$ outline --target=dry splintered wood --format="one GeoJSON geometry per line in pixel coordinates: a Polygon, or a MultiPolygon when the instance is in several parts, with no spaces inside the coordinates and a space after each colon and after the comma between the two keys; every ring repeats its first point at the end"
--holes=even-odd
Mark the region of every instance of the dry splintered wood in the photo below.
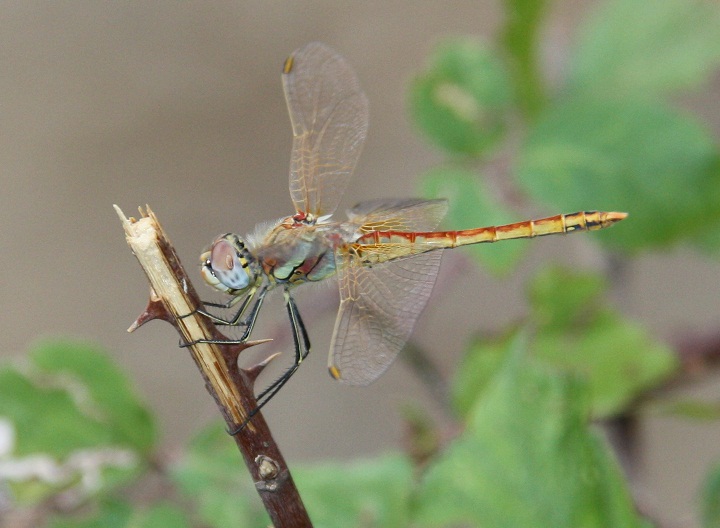
{"type": "MultiPolygon", "coordinates": [[[[177,261],[174,255],[166,250],[171,247],[162,229],[152,211],[148,209],[147,215],[139,220],[127,219],[118,208],[118,213],[122,220],[128,244],[145,272],[151,285],[151,303],[160,301],[170,317],[154,314],[156,318],[170,319],[177,328],[185,342],[193,342],[204,339],[213,339],[215,335],[212,323],[205,318],[197,315],[181,318],[180,316],[191,313],[198,306],[197,299],[191,299],[188,277],[178,276],[177,261]]],[[[201,343],[189,348],[193,357],[223,405],[237,423],[242,423],[246,415],[246,411],[239,406],[240,397],[235,386],[230,382],[228,373],[224,366],[223,356],[217,345],[201,343]]],[[[145,321],[141,317],[140,324],[134,323],[129,330],[134,330],[145,321]]],[[[153,306],[153,311],[162,313],[161,306],[153,306]]]]}
{"type": "MultiPolygon", "coordinates": [[[[151,296],[147,307],[128,330],[133,331],[148,321],[155,319],[166,320],[175,326],[187,344],[204,339],[225,339],[213,323],[206,318],[194,313],[201,303],[174,250],[153,212],[146,206],[146,211],[140,210],[141,219],[127,218],[118,206],[114,206],[125,230],[127,242],[151,284],[151,296]]],[[[283,457],[261,413],[257,413],[243,430],[234,437],[274,526],[311,526],[311,523],[283,457]]],[[[207,389],[215,400],[231,431],[244,422],[249,410],[256,406],[253,388],[255,379],[275,355],[248,369],[238,369],[237,355],[247,347],[269,341],[264,340],[235,345],[222,345],[198,343],[188,348],[204,379],[207,389]]]]}

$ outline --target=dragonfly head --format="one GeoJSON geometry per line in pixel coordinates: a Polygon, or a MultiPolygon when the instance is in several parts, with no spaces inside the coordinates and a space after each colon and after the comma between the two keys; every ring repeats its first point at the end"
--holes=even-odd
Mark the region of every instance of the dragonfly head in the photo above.
{"type": "Polygon", "coordinates": [[[216,238],[210,249],[201,255],[201,272],[204,279],[209,285],[223,292],[235,295],[243,293],[256,281],[254,266],[251,266],[252,257],[247,249],[243,240],[237,235],[229,233],[216,238]]]}

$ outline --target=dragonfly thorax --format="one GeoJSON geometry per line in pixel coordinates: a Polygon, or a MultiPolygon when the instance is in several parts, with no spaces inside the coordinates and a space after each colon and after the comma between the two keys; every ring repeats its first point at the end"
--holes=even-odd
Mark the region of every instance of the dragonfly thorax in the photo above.
{"type": "Polygon", "coordinates": [[[213,243],[210,249],[201,255],[201,272],[204,279],[209,285],[223,292],[235,295],[243,293],[256,283],[258,273],[254,264],[254,260],[241,237],[232,233],[228,233],[217,238],[213,243]]]}

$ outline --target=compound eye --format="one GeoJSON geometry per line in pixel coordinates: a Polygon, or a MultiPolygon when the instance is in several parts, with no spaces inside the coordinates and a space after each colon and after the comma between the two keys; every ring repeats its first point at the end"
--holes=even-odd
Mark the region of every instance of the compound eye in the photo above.
{"type": "Polygon", "coordinates": [[[225,240],[217,240],[212,247],[209,260],[212,267],[216,272],[224,271],[222,272],[232,271],[235,266],[236,257],[235,252],[231,245],[225,240]]]}
{"type": "Polygon", "coordinates": [[[235,248],[225,239],[220,239],[213,244],[209,257],[210,265],[217,279],[224,285],[230,289],[237,290],[241,290],[247,287],[250,281],[249,275],[243,267],[237,255],[235,248]]]}

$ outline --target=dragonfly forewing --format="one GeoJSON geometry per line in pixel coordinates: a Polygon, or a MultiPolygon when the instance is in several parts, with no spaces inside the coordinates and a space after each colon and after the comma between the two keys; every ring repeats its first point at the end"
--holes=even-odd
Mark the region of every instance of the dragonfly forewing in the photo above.
{"type": "Polygon", "coordinates": [[[366,136],[368,124],[368,101],[353,70],[342,57],[323,44],[313,42],[297,51],[288,58],[283,69],[283,84],[294,136],[290,167],[290,192],[296,211],[321,216],[333,213],[337,207],[359,157],[366,136]]]}

